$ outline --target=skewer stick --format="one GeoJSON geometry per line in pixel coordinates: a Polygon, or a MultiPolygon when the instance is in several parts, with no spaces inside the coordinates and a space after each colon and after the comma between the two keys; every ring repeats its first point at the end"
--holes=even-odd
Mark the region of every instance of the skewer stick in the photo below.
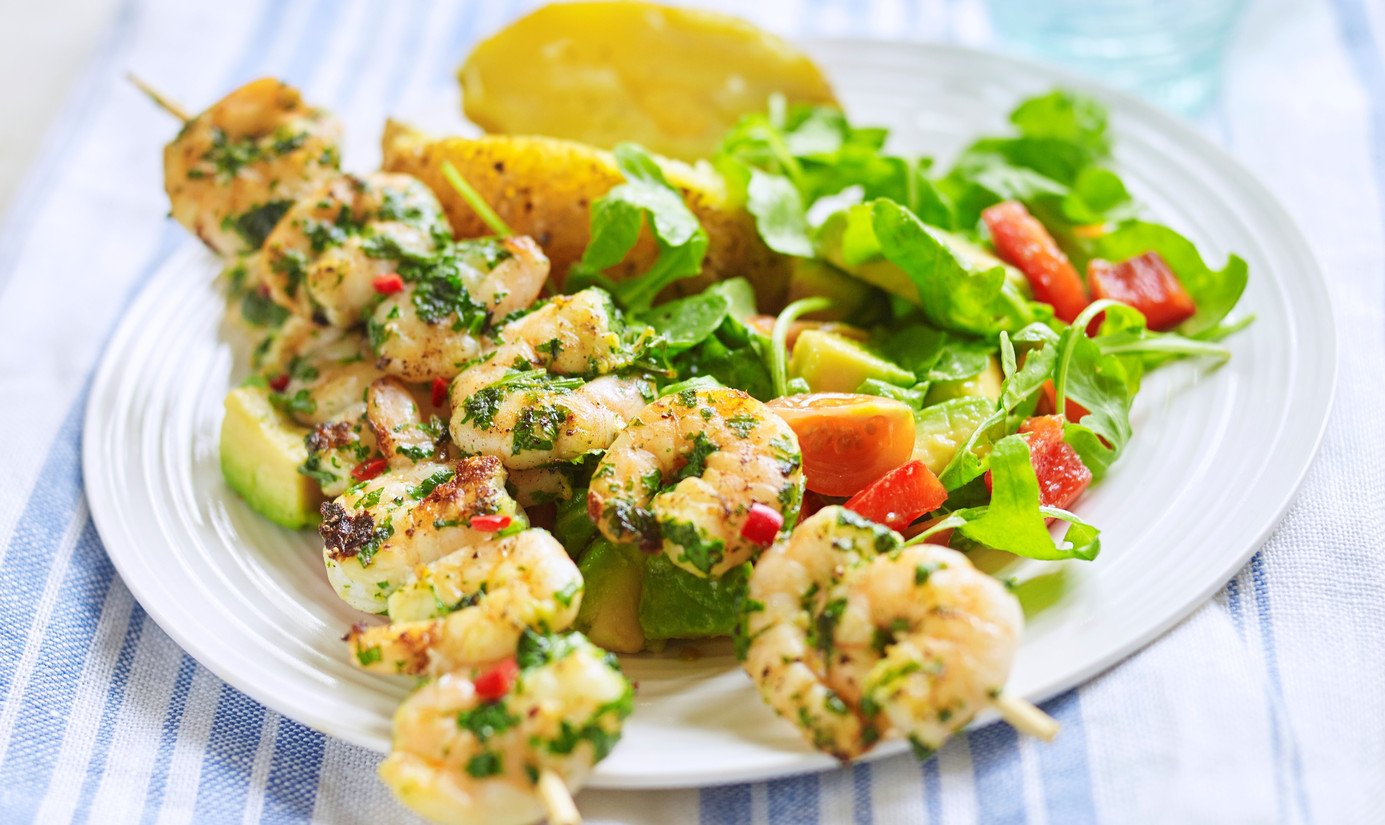
{"type": "Polygon", "coordinates": [[[1035,705],[1021,698],[1002,694],[993,699],[992,704],[1002,718],[1009,724],[1020,732],[1051,742],[1060,730],[1059,723],[1035,705]]]}
{"type": "Polygon", "coordinates": [[[193,119],[191,115],[179,105],[167,98],[133,73],[127,73],[127,79],[158,106],[182,122],[186,123],[193,119]]]}
{"type": "Polygon", "coordinates": [[[540,773],[538,784],[538,791],[547,810],[549,825],[581,825],[582,820],[570,792],[561,776],[549,768],[540,773]]]}

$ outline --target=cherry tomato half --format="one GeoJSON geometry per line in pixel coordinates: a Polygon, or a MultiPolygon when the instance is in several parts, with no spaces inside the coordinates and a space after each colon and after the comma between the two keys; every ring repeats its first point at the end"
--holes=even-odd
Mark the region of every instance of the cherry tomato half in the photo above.
{"type": "Polygon", "coordinates": [[[902,402],[870,395],[843,393],[810,393],[774,399],[768,403],[769,408],[785,420],[797,435],[803,458],[803,469],[808,490],[830,496],[851,496],[888,472],[909,460],[913,452],[915,433],[912,408],[902,402]]]}

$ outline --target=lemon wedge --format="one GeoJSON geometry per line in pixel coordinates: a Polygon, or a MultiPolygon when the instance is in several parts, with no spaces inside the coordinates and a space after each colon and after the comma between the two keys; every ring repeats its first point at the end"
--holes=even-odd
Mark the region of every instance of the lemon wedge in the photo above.
{"type": "Polygon", "coordinates": [[[725,131],[746,113],[764,111],[771,94],[780,93],[790,102],[836,104],[833,92],[814,62],[784,41],[742,20],[724,15],[633,0],[558,3],[541,7],[477,45],[459,71],[465,116],[490,133],[548,135],[610,148],[622,141],[633,141],[658,154],[688,160],[710,156],[725,131]]]}

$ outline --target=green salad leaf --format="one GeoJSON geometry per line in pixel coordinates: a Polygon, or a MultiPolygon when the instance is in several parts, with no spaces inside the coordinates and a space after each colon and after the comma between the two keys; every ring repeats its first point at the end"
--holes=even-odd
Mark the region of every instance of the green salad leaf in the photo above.
{"type": "Polygon", "coordinates": [[[930,222],[943,226],[951,225],[950,210],[928,177],[931,159],[891,155],[883,149],[888,133],[882,128],[854,126],[838,108],[823,106],[785,106],[782,97],[771,101],[770,112],[746,115],[724,138],[713,163],[747,196],[748,210],[755,215],[763,238],[773,250],[805,257],[811,254],[811,246],[803,246],[810,223],[802,219],[815,203],[851,192],[841,206],[882,197],[904,204],[930,222]],[[749,170],[762,173],[758,179],[749,170]],[[799,217],[791,215],[796,207],[799,217]]]}
{"type": "Polygon", "coordinates": [[[747,209],[755,217],[758,229],[767,246],[780,253],[802,257],[811,257],[813,253],[805,211],[799,192],[786,177],[767,173],[757,169],[750,169],[747,187],[747,209]]]}
{"type": "Polygon", "coordinates": [[[921,323],[909,323],[879,328],[872,335],[871,344],[877,354],[914,373],[920,382],[961,381],[977,376],[987,368],[996,349],[995,343],[983,338],[976,338],[955,334],[921,323]]]}
{"type": "Polygon", "coordinates": [[[1015,136],[985,137],[971,144],[938,182],[939,191],[954,204],[956,228],[968,232],[975,232],[982,210],[1003,200],[1019,200],[1035,213],[1063,220],[1065,227],[1048,227],[1060,238],[1068,227],[1125,219],[1133,213],[1134,203],[1119,176],[1105,167],[1111,158],[1106,111],[1097,101],[1082,95],[1059,90],[1022,102],[1009,116],[1019,133],[1015,136]]]}
{"type": "Polygon", "coordinates": [[[976,334],[992,334],[1002,329],[1019,326],[1031,320],[1026,301],[1007,281],[1003,267],[975,268],[962,261],[939,235],[940,230],[925,225],[911,212],[897,203],[882,199],[869,204],[872,231],[882,255],[906,274],[915,288],[918,302],[926,319],[941,328],[976,334]]]}
{"type": "Polygon", "coordinates": [[[939,479],[948,491],[958,490],[984,473],[987,467],[986,459],[977,448],[988,446],[998,426],[1004,424],[1003,436],[1013,432],[1019,427],[1020,420],[1009,421],[1011,414],[1032,400],[1051,376],[1057,359],[1057,347],[1045,346],[1028,351],[1023,364],[1002,382],[1000,396],[992,413],[978,425],[958,449],[939,475],[939,479]]]}
{"type": "Polygon", "coordinates": [[[708,244],[707,234],[686,204],[678,190],[668,183],[658,165],[646,151],[634,144],[621,143],[613,151],[616,164],[626,180],[592,203],[590,241],[581,259],[573,268],[574,285],[598,284],[607,289],[622,307],[636,311],[649,308],[656,297],[669,284],[700,273],[708,244]],[[658,249],[658,256],[650,269],[638,277],[613,284],[602,272],[621,262],[635,245],[645,224],[650,227],[658,249]]]}
{"type": "Polygon", "coordinates": [[[988,502],[955,510],[912,537],[908,543],[916,544],[946,530],[956,530],[963,543],[977,544],[1039,560],[1094,559],[1100,550],[1100,530],[1069,511],[1040,504],[1037,476],[1031,463],[1027,444],[1021,436],[1008,436],[996,444],[993,457],[992,490],[988,495],[978,480],[964,488],[968,499],[982,498],[988,502]],[[1048,528],[1048,519],[1065,521],[1069,526],[1062,539],[1055,542],[1048,528]]]}
{"type": "Polygon", "coordinates": [[[711,290],[665,303],[636,316],[637,320],[650,326],[661,336],[667,355],[676,355],[704,341],[720,327],[727,315],[730,307],[729,302],[724,295],[711,290]]]}
{"type": "Polygon", "coordinates": [[[672,359],[671,366],[676,374],[685,380],[700,377],[707,377],[724,386],[742,389],[758,399],[767,400],[774,397],[774,385],[768,365],[771,350],[770,339],[749,327],[735,314],[735,300],[714,333],[693,347],[682,352],[672,359]]]}
{"type": "Polygon", "coordinates": [[[1074,324],[1064,331],[1056,348],[1058,360],[1054,370],[1054,383],[1062,398],[1073,400],[1089,411],[1077,422],[1071,422],[1066,426],[1065,438],[1092,472],[1094,480],[1099,480],[1123,450],[1133,433],[1129,415],[1133,397],[1129,371],[1119,357],[1102,353],[1099,344],[1074,324]]]}
{"type": "Polygon", "coordinates": [[[720,295],[726,299],[728,306],[728,314],[737,321],[744,322],[751,316],[756,314],[757,308],[754,288],[746,278],[740,277],[733,277],[707,286],[706,292],[720,295]]]}
{"type": "Polygon", "coordinates": [[[742,388],[758,398],[767,399],[773,396],[771,375],[767,366],[770,349],[769,338],[750,328],[745,322],[755,311],[753,287],[744,278],[734,278],[711,285],[701,293],[672,301],[636,315],[637,320],[650,326],[656,337],[645,345],[645,353],[668,368],[669,375],[684,384],[700,378],[718,385],[742,388]]]}
{"type": "Polygon", "coordinates": [[[1056,138],[1083,146],[1095,154],[1104,155],[1109,153],[1110,145],[1107,133],[1108,117],[1106,110],[1100,103],[1086,96],[1063,90],[1054,91],[1025,100],[1011,112],[1009,119],[1024,136],[1034,138],[1056,138]]]}
{"type": "Polygon", "coordinates": [[[1022,436],[1012,435],[998,441],[991,450],[992,495],[988,506],[959,511],[955,515],[963,520],[956,528],[964,537],[984,545],[1028,558],[1050,560],[1074,558],[1091,560],[1100,550],[1099,531],[1067,512],[1055,508],[1041,507],[1037,477],[1031,462],[1028,444],[1022,436]],[[1063,542],[1055,542],[1046,525],[1049,517],[1060,518],[1073,524],[1063,542]]]}
{"type": "Polygon", "coordinates": [[[872,378],[864,381],[857,389],[857,393],[892,399],[908,404],[917,413],[924,408],[928,390],[930,386],[929,382],[921,382],[911,387],[902,387],[877,379],[872,378]]]}
{"type": "Polygon", "coordinates": [[[1063,196],[1059,206],[1063,218],[1072,225],[1084,225],[1097,224],[1112,220],[1134,217],[1134,201],[1120,177],[1113,172],[1100,166],[1089,166],[1079,172],[1070,190],[1063,196]]]}
{"type": "Polygon", "coordinates": [[[694,391],[715,389],[724,386],[713,377],[706,375],[700,375],[665,386],[659,390],[658,398],[679,394],[690,390],[694,391]]]}
{"type": "Polygon", "coordinates": [[[746,209],[754,218],[761,238],[770,249],[785,255],[808,258],[814,255],[802,194],[787,175],[762,169],[735,158],[724,157],[717,160],[718,167],[730,186],[743,195],[746,209]]]}
{"type": "Polygon", "coordinates": [[[1174,230],[1162,225],[1132,219],[1085,243],[1082,249],[1088,257],[1119,262],[1152,251],[1160,254],[1197,305],[1197,313],[1178,328],[1185,335],[1197,337],[1220,337],[1216,333],[1243,293],[1248,280],[1248,265],[1238,255],[1231,255],[1219,271],[1208,266],[1192,242],[1174,230]]]}

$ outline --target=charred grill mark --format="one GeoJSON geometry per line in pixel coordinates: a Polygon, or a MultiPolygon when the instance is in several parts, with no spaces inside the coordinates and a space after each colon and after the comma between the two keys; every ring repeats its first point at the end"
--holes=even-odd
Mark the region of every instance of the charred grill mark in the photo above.
{"type": "Polygon", "coordinates": [[[311,431],[307,437],[306,446],[310,452],[321,452],[326,450],[340,448],[354,443],[357,439],[350,422],[344,420],[321,424],[311,431]]]}
{"type": "Polygon", "coordinates": [[[465,519],[475,515],[493,514],[499,510],[505,494],[503,465],[497,457],[487,455],[461,458],[453,464],[454,474],[452,478],[438,485],[422,500],[411,515],[409,525],[405,530],[405,535],[412,536],[417,529],[433,525],[438,518],[454,519],[460,517],[465,519]]]}
{"type": "Polygon", "coordinates": [[[389,661],[398,673],[410,675],[422,675],[428,671],[432,650],[440,640],[437,635],[435,623],[431,622],[408,628],[392,636],[383,636],[371,639],[372,632],[381,629],[380,625],[369,625],[363,622],[353,626],[343,639],[355,649],[365,651],[389,647],[389,661]]]}
{"type": "Polygon", "coordinates": [[[325,502],[321,507],[322,522],[319,527],[319,532],[331,557],[338,560],[358,555],[363,546],[374,538],[375,528],[374,520],[368,511],[363,511],[352,517],[343,506],[334,502],[325,502]]]}
{"type": "Polygon", "coordinates": [[[421,675],[427,672],[431,658],[431,652],[438,642],[435,631],[435,624],[430,622],[420,627],[410,628],[396,637],[395,642],[400,655],[396,665],[397,672],[412,675],[421,675]]]}
{"type": "Polygon", "coordinates": [[[491,455],[469,457],[461,459],[456,462],[453,482],[463,488],[478,488],[484,486],[489,486],[493,489],[500,480],[502,466],[499,458],[491,455]]]}
{"type": "Polygon", "coordinates": [[[440,500],[461,495],[461,503],[473,514],[493,513],[499,508],[504,490],[504,471],[499,457],[486,455],[463,458],[454,464],[455,474],[451,480],[434,491],[440,500]]]}

